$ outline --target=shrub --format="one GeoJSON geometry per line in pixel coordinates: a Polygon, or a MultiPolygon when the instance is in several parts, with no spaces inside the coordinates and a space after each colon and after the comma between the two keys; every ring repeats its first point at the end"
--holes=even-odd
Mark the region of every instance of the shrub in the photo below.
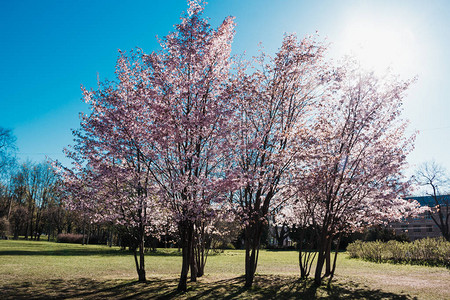
{"type": "Polygon", "coordinates": [[[62,233],[57,235],[57,242],[64,243],[73,243],[82,244],[83,236],[82,234],[62,233]]]}
{"type": "Polygon", "coordinates": [[[399,263],[406,259],[408,255],[408,250],[407,252],[408,247],[408,243],[404,242],[393,241],[389,241],[388,243],[387,241],[387,247],[385,247],[389,250],[387,252],[391,255],[384,258],[388,260],[390,259],[395,263],[399,263]]]}
{"type": "MultiPolygon", "coordinates": [[[[73,233],[67,234],[62,233],[57,235],[57,242],[66,243],[75,243],[82,244],[83,236],[82,234],[71,234],[73,233]]],[[[106,244],[106,238],[103,236],[94,235],[90,235],[88,240],[88,236],[85,236],[85,243],[92,244],[106,244]]]]}
{"type": "Polygon", "coordinates": [[[430,265],[435,266],[443,266],[450,267],[450,243],[444,239],[436,239],[426,238],[409,243],[396,241],[383,242],[379,241],[369,242],[356,241],[348,245],[347,250],[351,258],[359,258],[376,262],[383,262],[404,263],[430,265]]]}
{"type": "Polygon", "coordinates": [[[236,250],[234,249],[236,249],[235,246],[231,243],[222,243],[222,244],[217,247],[217,248],[225,250],[224,249],[236,250]]]}

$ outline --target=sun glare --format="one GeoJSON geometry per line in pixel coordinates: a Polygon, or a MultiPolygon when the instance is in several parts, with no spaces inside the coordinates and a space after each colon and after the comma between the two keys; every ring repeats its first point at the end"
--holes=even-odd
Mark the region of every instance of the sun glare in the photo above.
{"type": "Polygon", "coordinates": [[[414,35],[411,30],[397,22],[388,23],[372,22],[368,20],[351,21],[344,29],[342,37],[338,43],[341,53],[353,55],[358,59],[363,67],[372,69],[377,72],[381,72],[390,67],[402,74],[409,74],[414,73],[414,59],[416,48],[414,35]]]}

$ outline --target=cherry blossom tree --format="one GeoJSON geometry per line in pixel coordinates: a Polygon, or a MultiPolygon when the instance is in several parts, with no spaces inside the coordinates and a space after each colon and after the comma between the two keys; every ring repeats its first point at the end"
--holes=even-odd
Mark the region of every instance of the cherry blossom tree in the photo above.
{"type": "Polygon", "coordinates": [[[96,217],[123,223],[138,230],[140,262],[136,261],[140,281],[145,280],[144,257],[143,252],[145,233],[162,219],[155,214],[163,211],[168,213],[178,229],[183,256],[182,269],[178,289],[184,292],[187,288],[187,274],[191,267],[191,279],[195,281],[197,274],[197,265],[195,252],[195,241],[202,246],[201,234],[209,220],[215,216],[217,210],[212,203],[219,207],[228,190],[223,169],[228,140],[231,111],[228,83],[231,62],[230,55],[234,24],[231,18],[227,18],[217,29],[213,29],[202,16],[204,3],[190,0],[188,11],[172,33],[161,40],[162,50],[146,55],[139,49],[128,56],[122,53],[117,64],[117,83],[107,82],[101,83],[97,91],[84,91],[85,102],[90,103],[92,112],[89,116],[83,116],[81,130],[75,132],[76,144],[69,156],[74,158],[77,170],[70,174],[68,182],[74,182],[74,189],[87,195],[79,195],[78,199],[88,199],[96,217]]]}
{"type": "Polygon", "coordinates": [[[161,43],[163,50],[146,56],[148,81],[152,100],[148,111],[141,120],[146,124],[150,124],[152,145],[144,155],[149,159],[154,180],[159,188],[158,196],[163,200],[177,224],[181,242],[183,262],[178,290],[185,291],[187,287],[186,283],[189,266],[191,270],[191,280],[196,281],[197,273],[194,251],[195,240],[201,237],[195,233],[201,232],[205,222],[214,217],[215,213],[212,204],[220,205],[224,200],[228,189],[223,170],[227,151],[231,112],[231,103],[232,99],[229,95],[228,83],[231,63],[230,55],[232,38],[234,34],[233,18],[228,18],[216,29],[212,29],[206,19],[202,17],[204,2],[191,1],[186,15],[182,17],[180,24],[176,25],[176,31],[168,35],[161,43]]]}
{"type": "Polygon", "coordinates": [[[264,53],[257,59],[258,67],[250,70],[243,68],[238,71],[233,87],[237,93],[234,107],[236,124],[232,137],[234,148],[233,159],[234,163],[232,167],[236,184],[240,188],[233,195],[239,207],[239,215],[244,225],[245,237],[245,286],[251,288],[257,265],[262,229],[269,216],[270,208],[280,191],[290,187],[288,177],[295,157],[301,155],[308,138],[307,124],[313,102],[323,93],[322,86],[324,78],[322,62],[324,47],[310,37],[298,42],[295,35],[286,35],[280,49],[273,59],[268,60],[264,53]]]}
{"type": "Polygon", "coordinates": [[[149,146],[148,140],[142,133],[146,131],[148,127],[143,128],[138,126],[148,97],[143,78],[145,64],[142,60],[142,52],[138,50],[132,53],[129,57],[122,53],[118,59],[116,72],[118,79],[118,83],[110,82],[99,83],[98,91],[90,91],[84,90],[84,99],[90,106],[91,111],[90,115],[82,115],[81,129],[74,132],[75,144],[72,148],[67,150],[67,155],[73,159],[73,169],[63,168],[66,181],[65,189],[71,193],[69,206],[80,211],[91,222],[113,222],[126,227],[135,241],[134,254],[139,281],[145,281],[144,246],[146,235],[157,235],[162,222],[167,219],[159,203],[148,160],[143,154],[149,146]],[[136,252],[139,248],[139,260],[136,252]]]}
{"type": "Polygon", "coordinates": [[[335,80],[329,84],[327,96],[319,103],[314,124],[314,140],[311,144],[308,157],[297,163],[298,199],[290,209],[293,223],[317,228],[318,236],[318,254],[315,272],[315,283],[320,284],[324,276],[330,276],[330,281],[334,273],[336,257],[332,268],[330,254],[333,240],[339,240],[342,233],[354,231],[369,225],[398,219],[416,211],[417,204],[400,199],[407,192],[408,184],[404,179],[402,172],[406,166],[406,156],[413,148],[414,135],[407,137],[405,133],[407,122],[401,119],[401,107],[405,93],[412,81],[402,81],[390,74],[380,78],[369,72],[365,72],[352,60],[345,62],[335,74],[335,80]],[[322,273],[325,262],[326,270],[322,273]]]}

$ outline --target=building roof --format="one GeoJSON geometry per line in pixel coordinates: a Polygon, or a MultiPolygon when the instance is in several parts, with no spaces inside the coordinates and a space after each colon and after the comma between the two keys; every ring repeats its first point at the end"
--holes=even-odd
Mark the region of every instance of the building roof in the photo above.
{"type": "MultiPolygon", "coordinates": [[[[421,206],[428,206],[433,207],[437,205],[433,196],[411,196],[409,197],[408,197],[403,198],[407,200],[410,199],[415,200],[419,202],[421,206]]],[[[437,197],[440,205],[448,205],[450,201],[450,195],[439,195],[437,197]]]]}

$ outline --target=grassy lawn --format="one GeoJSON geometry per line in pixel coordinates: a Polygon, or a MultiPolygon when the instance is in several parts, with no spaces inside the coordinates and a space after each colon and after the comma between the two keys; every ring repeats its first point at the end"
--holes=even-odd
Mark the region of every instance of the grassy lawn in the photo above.
{"type": "Polygon", "coordinates": [[[310,281],[304,282],[298,280],[298,252],[261,250],[255,286],[249,290],[243,289],[244,252],[240,250],[229,250],[217,255],[209,256],[205,271],[207,273],[196,283],[188,283],[189,291],[183,295],[175,292],[178,276],[181,269],[181,258],[175,249],[161,249],[155,254],[146,255],[147,283],[138,283],[132,254],[104,246],[67,244],[47,242],[0,240],[0,299],[49,299],[53,298],[78,299],[215,299],[399,299],[450,299],[450,270],[444,268],[406,265],[379,264],[348,258],[345,253],[339,255],[335,281],[330,288],[325,287],[315,288],[310,281]]]}

